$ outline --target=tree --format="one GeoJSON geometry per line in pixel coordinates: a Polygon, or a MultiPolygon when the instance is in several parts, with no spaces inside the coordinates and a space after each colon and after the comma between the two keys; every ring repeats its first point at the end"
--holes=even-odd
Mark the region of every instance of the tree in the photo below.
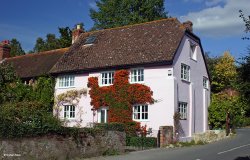
{"type": "Polygon", "coordinates": [[[72,32],[70,28],[68,27],[63,28],[62,26],[62,28],[58,28],[59,30],[60,36],[59,41],[61,49],[62,48],[69,47],[72,43],[72,32]]]}
{"type": "Polygon", "coordinates": [[[103,29],[116,27],[121,26],[134,24],[138,23],[151,21],[167,17],[167,13],[165,12],[164,11],[164,1],[162,0],[121,0],[123,1],[117,0],[100,0],[95,2],[98,8],[98,10],[90,9],[90,15],[94,22],[94,28],[97,29],[103,29]]]}
{"type": "Polygon", "coordinates": [[[72,43],[72,32],[69,27],[61,28],[59,27],[58,29],[60,34],[60,38],[58,38],[54,35],[56,34],[50,34],[50,33],[46,35],[46,40],[42,40],[44,39],[40,37],[38,38],[37,38],[35,46],[33,50],[33,52],[37,53],[39,52],[52,50],[62,48],[69,47],[72,43]]]}
{"type": "Polygon", "coordinates": [[[249,51],[248,55],[242,58],[243,60],[240,64],[239,69],[238,67],[239,75],[239,80],[238,78],[239,84],[238,82],[239,86],[239,89],[241,93],[245,98],[247,101],[249,105],[248,104],[247,116],[250,117],[250,48],[249,51]]]}
{"type": "Polygon", "coordinates": [[[40,52],[45,50],[45,42],[40,36],[38,39],[37,37],[36,43],[34,49],[33,49],[35,53],[40,52]]]}
{"type": "MultiPolygon", "coordinates": [[[[246,16],[244,15],[242,10],[238,11],[240,12],[240,16],[238,17],[242,18],[243,22],[244,20],[245,26],[245,31],[246,33],[250,33],[250,14],[248,17],[244,17],[246,16]]],[[[250,40],[250,37],[243,37],[243,39],[247,39],[250,40]]]]}
{"type": "Polygon", "coordinates": [[[21,44],[17,39],[13,38],[10,42],[10,49],[11,47],[10,56],[12,57],[22,55],[26,54],[25,53],[21,46],[21,44]]]}
{"type": "Polygon", "coordinates": [[[234,88],[235,86],[234,87],[236,80],[237,74],[235,62],[234,58],[229,52],[225,52],[223,56],[219,57],[216,64],[214,65],[214,69],[212,81],[212,87],[214,92],[217,93],[229,88],[234,88]]]}
{"type": "Polygon", "coordinates": [[[245,101],[238,95],[230,95],[225,92],[222,92],[218,94],[213,94],[212,98],[212,102],[209,108],[209,124],[211,128],[215,128],[216,129],[221,128],[225,128],[226,122],[226,118],[228,112],[230,119],[230,124],[234,126],[241,126],[244,122],[244,120],[246,105],[245,101]]]}

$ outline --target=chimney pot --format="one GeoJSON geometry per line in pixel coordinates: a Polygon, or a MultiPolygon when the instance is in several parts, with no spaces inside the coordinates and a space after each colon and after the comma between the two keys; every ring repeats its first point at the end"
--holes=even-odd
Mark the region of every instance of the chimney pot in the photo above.
{"type": "Polygon", "coordinates": [[[187,31],[193,32],[193,23],[190,21],[185,21],[187,22],[183,22],[183,26],[185,27],[187,31]]]}
{"type": "Polygon", "coordinates": [[[84,30],[82,24],[77,24],[76,27],[77,28],[73,30],[72,35],[72,45],[75,41],[76,43],[77,38],[78,39],[83,32],[84,34],[84,30]]]}
{"type": "Polygon", "coordinates": [[[0,45],[0,63],[3,59],[8,58],[10,57],[10,41],[9,40],[5,40],[1,42],[0,45]]]}

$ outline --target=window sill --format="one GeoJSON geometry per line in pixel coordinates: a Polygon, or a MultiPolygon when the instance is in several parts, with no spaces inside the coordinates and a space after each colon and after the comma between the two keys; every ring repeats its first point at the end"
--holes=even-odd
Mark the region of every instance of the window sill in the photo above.
{"type": "Polygon", "coordinates": [[[77,88],[74,86],[71,86],[67,87],[59,87],[56,89],[64,89],[77,88]]]}
{"type": "Polygon", "coordinates": [[[110,86],[114,84],[99,84],[100,87],[110,86]]]}
{"type": "Polygon", "coordinates": [[[144,81],[138,82],[131,82],[130,80],[130,84],[145,84],[145,82],[144,81]]]}
{"type": "Polygon", "coordinates": [[[190,58],[190,59],[196,62],[197,62],[197,59],[195,59],[191,57],[190,58]]]}
{"type": "Polygon", "coordinates": [[[63,120],[74,121],[77,119],[75,118],[63,118],[63,120]]]}
{"type": "Polygon", "coordinates": [[[180,79],[184,82],[187,83],[191,83],[190,80],[180,79]]]}
{"type": "Polygon", "coordinates": [[[143,120],[133,119],[134,121],[139,122],[149,122],[149,120],[143,120]]]}

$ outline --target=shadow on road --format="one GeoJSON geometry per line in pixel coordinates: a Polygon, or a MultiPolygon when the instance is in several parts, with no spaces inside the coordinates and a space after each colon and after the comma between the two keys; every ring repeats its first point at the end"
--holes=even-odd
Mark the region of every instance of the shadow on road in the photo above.
{"type": "Polygon", "coordinates": [[[238,157],[235,159],[233,160],[250,160],[250,157],[246,156],[248,157],[238,157]]]}

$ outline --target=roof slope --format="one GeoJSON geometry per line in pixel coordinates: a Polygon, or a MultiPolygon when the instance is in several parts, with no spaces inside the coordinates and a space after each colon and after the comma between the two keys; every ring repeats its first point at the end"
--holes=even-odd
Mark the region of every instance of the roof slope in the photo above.
{"type": "Polygon", "coordinates": [[[35,54],[29,54],[21,56],[13,57],[6,59],[5,59],[3,63],[5,63],[13,65],[13,67],[18,76],[22,78],[30,78],[40,76],[46,74],[48,74],[50,70],[62,56],[65,52],[67,52],[69,48],[62,48],[64,49],[59,49],[48,51],[42,52],[35,54]]]}
{"type": "Polygon", "coordinates": [[[165,19],[151,22],[116,28],[90,32],[83,33],[75,43],[71,46],[69,50],[56,64],[49,73],[57,73],[77,71],[96,69],[118,66],[134,65],[151,63],[164,62],[168,62],[173,61],[174,55],[185,32],[185,27],[175,18],[168,18],[170,19],[165,19]],[[93,45],[85,45],[86,38],[92,35],[97,36],[93,45]]]}

